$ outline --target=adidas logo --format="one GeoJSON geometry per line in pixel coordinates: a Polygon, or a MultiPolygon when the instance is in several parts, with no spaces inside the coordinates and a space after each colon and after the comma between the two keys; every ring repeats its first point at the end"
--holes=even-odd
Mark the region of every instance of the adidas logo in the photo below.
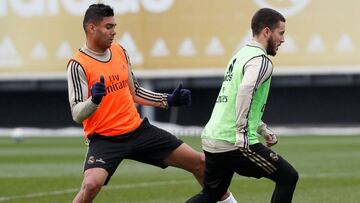
{"type": "Polygon", "coordinates": [[[16,49],[10,37],[6,36],[0,42],[0,68],[14,68],[22,66],[23,63],[21,58],[18,54],[16,49]]]}

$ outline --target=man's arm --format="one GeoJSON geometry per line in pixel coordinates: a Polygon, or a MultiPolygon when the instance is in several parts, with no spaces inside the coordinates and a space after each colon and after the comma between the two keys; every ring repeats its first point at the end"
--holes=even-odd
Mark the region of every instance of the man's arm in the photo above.
{"type": "Polygon", "coordinates": [[[248,121],[248,116],[252,99],[259,85],[263,83],[267,79],[271,76],[272,72],[272,64],[267,57],[262,55],[254,58],[247,63],[244,67],[243,71],[244,73],[242,81],[238,89],[237,97],[236,102],[236,118],[237,134],[237,138],[240,142],[236,143],[242,147],[247,148],[248,144],[247,136],[245,132],[248,121]]]}
{"type": "Polygon", "coordinates": [[[75,122],[80,123],[87,118],[93,113],[95,112],[98,106],[91,101],[91,97],[88,97],[89,93],[88,92],[88,85],[86,76],[84,71],[81,65],[75,60],[71,60],[68,65],[67,70],[68,92],[69,101],[71,109],[72,117],[75,122]]]}
{"type": "Polygon", "coordinates": [[[273,131],[262,121],[260,121],[259,128],[258,126],[257,133],[260,135],[265,139],[266,143],[267,146],[270,147],[278,143],[277,137],[273,131]]]}
{"type": "Polygon", "coordinates": [[[176,106],[191,105],[191,91],[187,89],[182,89],[182,84],[178,85],[180,86],[174,90],[172,94],[162,93],[157,93],[146,89],[140,86],[131,70],[131,62],[126,50],[119,43],[119,46],[123,49],[128,65],[128,84],[135,103],[142,105],[157,107],[163,108],[167,108],[170,106],[176,106]]]}
{"type": "Polygon", "coordinates": [[[168,108],[168,102],[167,100],[168,94],[164,93],[159,93],[153,92],[144,88],[140,86],[136,79],[134,75],[131,71],[130,66],[129,68],[129,77],[128,75],[129,81],[129,87],[135,102],[141,105],[151,106],[163,108],[168,108]]]}
{"type": "Polygon", "coordinates": [[[128,84],[135,103],[137,103],[141,105],[151,106],[163,108],[168,108],[168,104],[167,99],[168,94],[164,93],[156,93],[141,87],[137,81],[131,69],[131,63],[130,58],[126,50],[123,46],[119,44],[119,46],[123,49],[128,65],[128,84]]]}
{"type": "Polygon", "coordinates": [[[191,103],[191,91],[187,89],[182,88],[182,84],[178,84],[180,85],[170,94],[164,93],[159,93],[153,92],[142,87],[139,85],[131,71],[129,74],[129,86],[130,90],[132,93],[134,101],[139,104],[144,105],[152,106],[156,107],[167,108],[171,106],[183,106],[190,105],[191,103]]]}

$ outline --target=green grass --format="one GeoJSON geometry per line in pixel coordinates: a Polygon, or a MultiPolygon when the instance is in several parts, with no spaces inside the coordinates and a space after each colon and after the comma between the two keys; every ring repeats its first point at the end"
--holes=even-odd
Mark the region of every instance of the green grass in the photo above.
{"type": "MultiPolygon", "coordinates": [[[[20,143],[15,143],[9,138],[0,138],[0,202],[32,203],[52,203],[71,202],[79,187],[82,180],[82,163],[86,148],[81,138],[28,138],[20,143]]],[[[291,163],[298,170],[300,177],[294,196],[293,202],[298,203],[353,203],[360,202],[360,136],[304,136],[286,137],[282,136],[279,143],[274,149],[291,163]]],[[[200,191],[200,187],[194,180],[192,175],[179,169],[169,168],[165,170],[132,161],[125,161],[120,166],[108,186],[104,188],[98,196],[95,202],[156,203],[181,203],[191,196],[200,191]]],[[[230,188],[238,202],[252,202],[256,203],[269,202],[274,185],[271,181],[264,179],[254,179],[242,177],[235,175],[230,188]]],[[[184,141],[200,151],[200,137],[183,137],[184,141]]]]}

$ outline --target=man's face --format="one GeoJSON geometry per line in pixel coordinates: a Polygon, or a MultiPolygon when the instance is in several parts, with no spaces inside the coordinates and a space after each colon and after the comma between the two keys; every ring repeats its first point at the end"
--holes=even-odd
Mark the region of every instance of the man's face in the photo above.
{"type": "Polygon", "coordinates": [[[94,39],[95,44],[101,49],[104,51],[110,47],[113,41],[116,34],[115,29],[116,25],[114,17],[104,17],[102,21],[97,25],[95,25],[94,39]]]}
{"type": "Polygon", "coordinates": [[[284,22],[280,21],[279,24],[279,26],[272,31],[271,30],[271,34],[267,42],[267,48],[266,50],[268,55],[275,56],[277,52],[280,45],[284,42],[285,24],[284,22]]]}

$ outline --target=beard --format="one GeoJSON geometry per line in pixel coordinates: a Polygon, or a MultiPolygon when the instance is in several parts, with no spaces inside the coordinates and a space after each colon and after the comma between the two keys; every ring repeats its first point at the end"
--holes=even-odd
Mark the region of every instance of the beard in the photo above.
{"type": "Polygon", "coordinates": [[[270,37],[267,42],[267,46],[266,51],[268,55],[275,56],[277,52],[276,50],[276,46],[275,42],[272,37],[270,37]]]}

